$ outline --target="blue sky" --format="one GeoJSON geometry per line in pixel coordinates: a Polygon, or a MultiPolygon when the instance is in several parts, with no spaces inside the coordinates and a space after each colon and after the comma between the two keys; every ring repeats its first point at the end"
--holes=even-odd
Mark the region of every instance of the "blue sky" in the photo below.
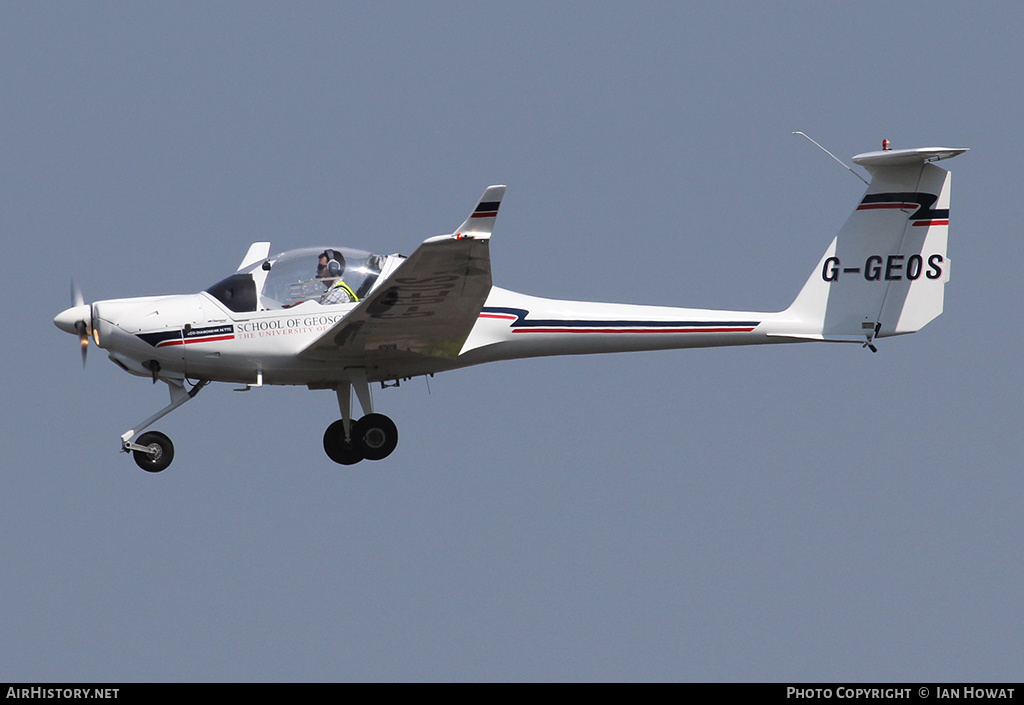
{"type": "Polygon", "coordinates": [[[3,491],[0,495],[0,678],[19,681],[282,680],[1019,680],[1024,631],[1019,356],[1021,140],[1022,9],[1012,3],[448,3],[0,4],[0,201],[6,317],[3,491]],[[160,476],[148,476],[117,450],[119,434],[166,403],[166,389],[124,374],[94,348],[83,372],[75,340],[52,326],[74,276],[88,299],[199,291],[234,270],[252,240],[271,240],[275,250],[326,244],[408,254],[424,239],[456,228],[488,183],[509,184],[491,247],[496,285],[547,297],[771,311],[787,306],[862,193],[863,185],[793,131],[803,129],[842,159],[881,145],[971,147],[948,166],[953,178],[946,312],[917,335],[883,341],[876,356],[856,346],[795,345],[517,361],[453,372],[375,393],[375,405],[399,424],[400,444],[388,460],[345,470],[325,459],[320,436],[338,412],[331,393],[270,387],[242,395],[216,384],[157,425],[176,442],[176,463],[160,476]]]}

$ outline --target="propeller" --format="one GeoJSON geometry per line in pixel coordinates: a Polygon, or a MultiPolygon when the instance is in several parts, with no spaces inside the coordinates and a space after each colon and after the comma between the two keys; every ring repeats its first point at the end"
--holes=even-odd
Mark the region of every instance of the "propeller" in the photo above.
{"type": "Polygon", "coordinates": [[[84,302],[84,298],[81,291],[72,279],[71,286],[71,307],[57,315],[54,320],[55,325],[62,330],[71,333],[76,333],[79,337],[83,366],[85,366],[90,335],[94,332],[92,324],[92,307],[84,302]]]}
{"type": "MultiPolygon", "coordinates": [[[[83,368],[85,367],[89,342],[89,327],[84,320],[79,319],[75,323],[75,328],[79,335],[79,339],[82,359],[83,368]]],[[[81,290],[73,279],[71,281],[71,298],[73,307],[78,307],[84,305],[84,298],[81,290]]]]}

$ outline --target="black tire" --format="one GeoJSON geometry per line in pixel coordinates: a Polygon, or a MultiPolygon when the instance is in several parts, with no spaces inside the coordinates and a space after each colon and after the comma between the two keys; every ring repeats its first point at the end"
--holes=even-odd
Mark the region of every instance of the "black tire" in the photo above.
{"type": "Polygon", "coordinates": [[[174,455],[173,445],[168,437],[162,433],[153,431],[142,434],[135,442],[137,445],[150,447],[151,452],[136,450],[132,451],[134,460],[141,469],[151,473],[159,473],[168,467],[172,462],[174,455]]]}
{"type": "Polygon", "coordinates": [[[362,452],[354,441],[357,430],[357,422],[351,421],[351,432],[352,440],[346,441],[345,437],[343,421],[338,419],[328,427],[324,433],[323,444],[325,452],[332,461],[344,465],[353,465],[364,459],[362,452]]]}
{"type": "Polygon", "coordinates": [[[397,427],[389,417],[381,414],[372,413],[362,417],[358,422],[353,434],[353,440],[366,459],[373,460],[380,460],[391,454],[396,448],[398,441],[397,427]]]}

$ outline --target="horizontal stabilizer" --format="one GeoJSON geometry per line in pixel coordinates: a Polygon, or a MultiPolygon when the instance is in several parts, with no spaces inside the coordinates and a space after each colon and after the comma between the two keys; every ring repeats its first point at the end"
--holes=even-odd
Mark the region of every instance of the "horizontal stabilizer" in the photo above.
{"type": "Polygon", "coordinates": [[[896,150],[886,150],[864,153],[853,157],[853,162],[866,168],[877,167],[890,167],[920,164],[952,158],[969,150],[965,148],[950,148],[927,147],[923,148],[896,150]]]}

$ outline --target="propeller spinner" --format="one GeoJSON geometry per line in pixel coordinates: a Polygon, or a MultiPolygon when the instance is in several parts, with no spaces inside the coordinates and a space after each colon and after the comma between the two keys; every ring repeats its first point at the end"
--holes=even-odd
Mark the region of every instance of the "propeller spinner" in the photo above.
{"type": "Polygon", "coordinates": [[[79,336],[83,367],[85,366],[90,334],[94,332],[92,324],[92,306],[85,303],[81,291],[72,280],[71,287],[71,307],[63,311],[54,318],[54,324],[62,330],[79,336]]]}

